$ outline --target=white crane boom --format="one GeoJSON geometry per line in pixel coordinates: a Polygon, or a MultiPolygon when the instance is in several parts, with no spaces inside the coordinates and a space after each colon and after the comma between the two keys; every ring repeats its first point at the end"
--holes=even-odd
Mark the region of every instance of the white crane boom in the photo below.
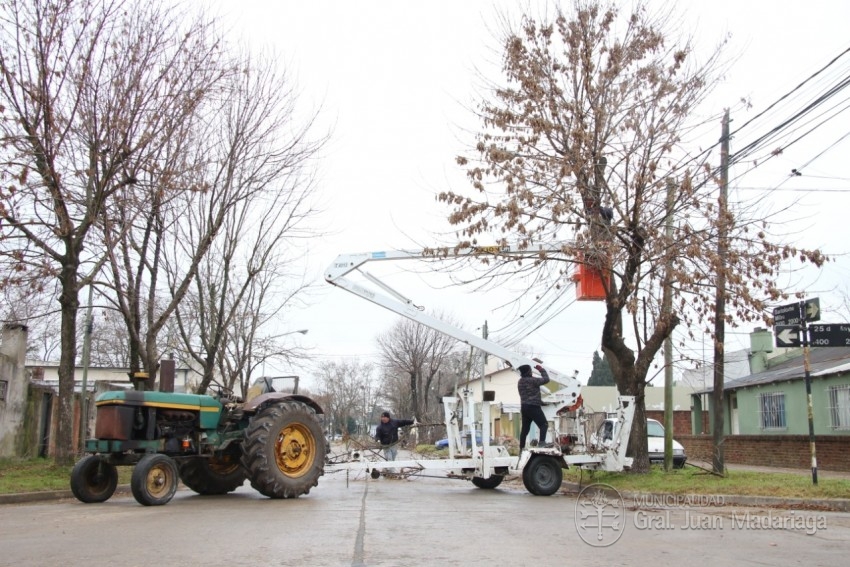
{"type": "MultiPolygon", "coordinates": [[[[373,477],[381,470],[396,466],[412,467],[418,470],[445,469],[454,477],[470,478],[477,487],[496,487],[505,475],[522,470],[523,485],[534,495],[550,495],[560,486],[562,467],[574,466],[619,472],[633,463],[626,455],[634,413],[634,396],[620,396],[617,420],[620,426],[615,438],[603,445],[585,433],[585,427],[591,424],[579,402],[581,386],[575,376],[566,376],[545,365],[552,380],[563,385],[562,389],[544,398],[544,412],[553,423],[557,446],[550,448],[532,448],[522,452],[518,462],[502,447],[489,445],[490,419],[482,420],[482,449],[476,449],[474,420],[469,424],[471,448],[462,452],[455,407],[458,399],[451,397],[443,397],[450,456],[448,460],[416,459],[404,462],[357,461],[327,466],[328,470],[371,470],[373,477]],[[562,418],[573,423],[572,432],[561,430],[558,425],[562,418]],[[551,465],[558,467],[557,474],[553,474],[551,465]]],[[[425,313],[423,309],[375,277],[359,269],[366,263],[376,261],[419,260],[482,255],[509,256],[513,255],[545,257],[547,252],[560,252],[568,242],[534,249],[503,246],[446,249],[392,250],[339,255],[324,274],[327,282],[412,320],[504,360],[514,368],[526,364],[534,368],[536,361],[425,313]],[[369,282],[385,291],[389,296],[376,291],[372,287],[346,278],[354,271],[360,272],[369,282]]],[[[462,393],[470,416],[475,414],[474,402],[468,389],[462,393]]],[[[486,395],[482,400],[481,416],[490,416],[489,401],[486,395]]]]}
{"type": "MultiPolygon", "coordinates": [[[[424,312],[421,308],[374,276],[359,269],[368,262],[416,259],[422,260],[452,257],[489,255],[544,256],[548,252],[558,252],[566,242],[549,247],[527,248],[520,249],[507,246],[495,246],[452,249],[392,250],[339,255],[328,268],[325,274],[326,281],[409,319],[445,334],[505,361],[513,368],[526,364],[534,368],[538,362],[493,342],[445,322],[424,312]],[[394,297],[389,297],[345,277],[354,271],[358,271],[373,284],[394,297]]],[[[563,374],[546,365],[550,379],[564,386],[549,400],[559,406],[571,406],[577,402],[582,387],[574,376],[563,374]]]]}

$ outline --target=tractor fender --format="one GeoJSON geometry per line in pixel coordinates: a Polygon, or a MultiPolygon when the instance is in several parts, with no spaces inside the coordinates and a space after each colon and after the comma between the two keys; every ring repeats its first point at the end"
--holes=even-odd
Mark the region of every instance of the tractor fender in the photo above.
{"type": "Polygon", "coordinates": [[[272,392],[259,395],[253,398],[243,405],[244,412],[254,413],[267,405],[281,401],[288,401],[292,400],[301,402],[314,409],[317,414],[323,414],[324,412],[321,406],[314,400],[306,396],[296,394],[292,394],[277,392],[272,392]]]}

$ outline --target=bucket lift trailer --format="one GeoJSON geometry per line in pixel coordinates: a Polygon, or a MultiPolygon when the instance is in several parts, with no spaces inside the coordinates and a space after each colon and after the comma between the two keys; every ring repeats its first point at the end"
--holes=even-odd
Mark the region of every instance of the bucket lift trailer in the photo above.
{"type": "MultiPolygon", "coordinates": [[[[477,448],[475,419],[465,419],[470,445],[467,449],[461,442],[461,431],[457,416],[458,397],[444,397],[443,401],[449,448],[449,459],[421,459],[387,462],[374,462],[358,459],[343,463],[326,464],[325,471],[350,470],[378,471],[395,467],[425,470],[444,470],[450,477],[470,479],[478,488],[496,488],[507,474],[521,474],[526,490],[536,495],[551,495],[560,488],[564,468],[571,466],[610,471],[620,471],[630,466],[632,459],[625,456],[634,415],[634,396],[620,396],[617,417],[620,424],[617,437],[604,445],[592,445],[584,428],[588,420],[580,398],[581,385],[575,377],[563,374],[547,366],[550,379],[565,386],[561,389],[544,397],[544,412],[549,420],[554,422],[553,432],[556,439],[569,438],[571,443],[567,451],[557,443],[551,448],[529,448],[518,458],[510,456],[506,448],[490,444],[490,418],[482,419],[480,426],[482,446],[477,448]],[[563,420],[572,425],[563,432],[559,425],[563,420]]],[[[557,251],[560,247],[519,249],[504,246],[453,249],[393,250],[339,255],[325,272],[326,282],[503,360],[514,369],[526,363],[533,368],[537,362],[494,342],[454,326],[426,313],[419,307],[376,277],[360,269],[367,262],[410,260],[431,260],[449,257],[492,255],[534,257],[546,252],[557,251]],[[354,272],[359,272],[368,283],[349,279],[354,272]],[[388,294],[376,291],[375,286],[388,294]]],[[[475,401],[470,390],[463,390],[462,395],[466,416],[474,416],[475,401]]],[[[480,415],[488,417],[493,392],[485,392],[480,415]]]]}

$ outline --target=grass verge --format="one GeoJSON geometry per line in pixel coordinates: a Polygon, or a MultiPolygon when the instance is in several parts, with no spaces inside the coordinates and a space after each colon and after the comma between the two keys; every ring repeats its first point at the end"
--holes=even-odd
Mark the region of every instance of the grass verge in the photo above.
{"type": "MultiPolygon", "coordinates": [[[[51,459],[29,459],[25,460],[4,458],[0,460],[0,494],[4,494],[62,490],[70,490],[70,477],[73,465],[62,466],[56,465],[51,459]]],[[[119,484],[128,484],[132,473],[132,467],[118,467],[119,477],[119,484]]]]}
{"type": "Polygon", "coordinates": [[[728,471],[725,477],[713,475],[699,468],[687,466],[683,469],[665,473],[661,467],[653,466],[651,472],[647,474],[616,473],[571,469],[564,471],[565,480],[582,484],[599,483],[607,484],[620,491],[634,492],[685,494],[767,496],[785,498],[818,499],[823,498],[850,498],[850,480],[830,478],[818,478],[818,485],[813,485],[811,476],[785,473],[767,473],[744,471],[728,471]]]}
{"type": "MultiPolygon", "coordinates": [[[[642,475],[623,473],[593,472],[574,468],[563,471],[565,480],[586,485],[594,482],[607,484],[621,491],[632,492],[685,494],[771,496],[775,497],[813,499],[824,498],[850,498],[850,479],[819,478],[818,485],[813,485],[810,476],[784,473],[766,473],[743,471],[729,471],[725,478],[712,475],[699,468],[687,466],[683,469],[666,473],[659,467],[654,466],[650,473],[642,475]]],[[[0,459],[0,494],[61,490],[69,489],[72,466],[58,466],[48,459],[0,459]]],[[[129,484],[132,472],[132,467],[118,467],[120,484],[129,484]]],[[[430,457],[436,457],[448,452],[432,450],[430,457]]],[[[416,448],[426,453],[426,446],[416,448]]]]}

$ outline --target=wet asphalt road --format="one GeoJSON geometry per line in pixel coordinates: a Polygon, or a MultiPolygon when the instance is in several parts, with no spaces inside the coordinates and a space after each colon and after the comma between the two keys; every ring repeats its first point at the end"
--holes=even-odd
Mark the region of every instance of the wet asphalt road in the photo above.
{"type": "Polygon", "coordinates": [[[479,490],[466,481],[440,478],[371,479],[362,474],[336,473],[324,476],[310,494],[294,500],[270,500],[253,491],[248,484],[228,496],[202,497],[182,489],[166,507],[143,507],[129,495],[119,494],[103,504],[83,504],[71,499],[0,506],[0,565],[17,567],[53,565],[113,566],[117,565],[234,566],[399,566],[403,565],[522,566],[613,565],[660,566],[710,562],[720,565],[842,565],[850,548],[850,514],[724,507],[704,508],[677,502],[645,502],[636,510],[634,502],[624,501],[620,508],[562,492],[546,498],[529,495],[519,482],[507,482],[495,490],[479,490]]]}

